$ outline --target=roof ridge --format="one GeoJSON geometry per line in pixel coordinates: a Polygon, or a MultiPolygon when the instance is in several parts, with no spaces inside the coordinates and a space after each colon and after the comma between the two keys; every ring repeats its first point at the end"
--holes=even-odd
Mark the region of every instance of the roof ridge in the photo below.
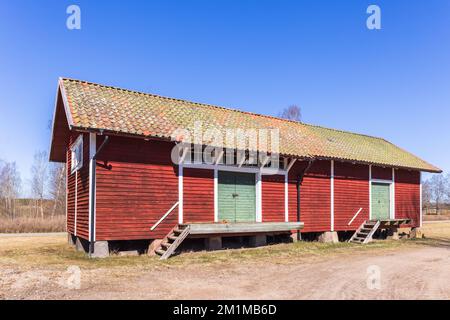
{"type": "Polygon", "coordinates": [[[65,80],[81,83],[84,83],[101,87],[108,88],[116,90],[128,92],[141,95],[150,96],[162,99],[175,101],[193,104],[204,107],[208,107],[213,108],[236,112],[244,114],[252,115],[264,118],[273,119],[284,122],[288,122],[309,127],[321,128],[324,129],[339,132],[355,135],[363,136],[376,139],[380,139],[384,140],[383,138],[366,134],[353,132],[345,130],[340,129],[336,129],[318,125],[311,124],[283,118],[271,115],[255,113],[256,112],[245,111],[238,109],[226,107],[205,103],[189,101],[189,100],[164,96],[157,94],[128,89],[115,86],[101,84],[84,80],[75,79],[66,77],[60,77],[60,79],[65,80]]]}

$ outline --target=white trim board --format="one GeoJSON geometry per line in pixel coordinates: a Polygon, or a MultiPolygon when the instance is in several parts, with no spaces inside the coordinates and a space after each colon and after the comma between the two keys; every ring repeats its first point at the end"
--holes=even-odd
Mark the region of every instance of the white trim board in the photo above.
{"type": "Polygon", "coordinates": [[[284,199],[285,201],[284,203],[285,207],[285,222],[289,222],[289,200],[288,202],[289,191],[288,174],[285,174],[285,195],[284,193],[285,199],[284,199]]]}
{"type": "Polygon", "coordinates": [[[93,239],[94,243],[96,240],[96,207],[95,203],[96,191],[96,185],[94,185],[94,177],[96,174],[96,166],[95,162],[94,157],[96,153],[96,133],[90,133],[89,136],[89,215],[88,220],[89,240],[93,239]],[[94,225],[94,228],[91,226],[94,225]]]}
{"type": "Polygon", "coordinates": [[[420,201],[419,199],[420,207],[420,222],[419,227],[422,227],[423,223],[423,191],[422,176],[422,172],[419,173],[420,180],[420,184],[419,188],[420,192],[420,201]]]}
{"type": "Polygon", "coordinates": [[[218,170],[216,167],[214,170],[214,220],[216,223],[219,222],[219,214],[218,195],[218,170]]]}
{"type": "Polygon", "coordinates": [[[256,222],[262,222],[262,175],[260,171],[258,172],[257,172],[255,176],[256,178],[256,222]]]}
{"type": "Polygon", "coordinates": [[[392,193],[391,204],[391,218],[394,219],[396,218],[396,214],[395,205],[396,204],[395,199],[395,168],[392,168],[392,180],[391,189],[392,193]]]}
{"type": "Polygon", "coordinates": [[[389,184],[393,183],[393,180],[379,179],[372,179],[371,181],[375,183],[380,183],[389,184]]]}
{"type": "Polygon", "coordinates": [[[330,223],[331,231],[333,232],[335,228],[334,215],[334,168],[334,160],[331,160],[330,177],[330,195],[331,199],[330,200],[330,223]]]}
{"type": "Polygon", "coordinates": [[[75,201],[74,210],[74,235],[77,236],[77,216],[78,198],[78,171],[75,171],[75,188],[74,203],[75,201]]]}
{"type": "Polygon", "coordinates": [[[185,168],[199,169],[208,170],[213,170],[217,169],[220,171],[241,172],[248,173],[260,173],[263,175],[284,175],[288,173],[288,171],[280,169],[276,170],[270,169],[270,168],[248,167],[229,166],[223,165],[217,164],[219,165],[209,164],[202,164],[182,163],[185,168]]]}
{"type": "Polygon", "coordinates": [[[178,196],[179,194],[178,220],[179,224],[182,224],[183,222],[183,211],[184,205],[183,198],[184,200],[183,189],[183,165],[181,162],[178,167],[178,196]]]}
{"type": "Polygon", "coordinates": [[[369,165],[369,220],[371,220],[372,216],[372,165],[369,165]]]}

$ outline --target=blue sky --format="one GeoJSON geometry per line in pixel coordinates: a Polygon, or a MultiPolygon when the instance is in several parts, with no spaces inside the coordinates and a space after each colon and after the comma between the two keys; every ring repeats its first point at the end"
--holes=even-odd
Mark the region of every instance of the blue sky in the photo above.
{"type": "Polygon", "coordinates": [[[383,137],[450,172],[450,18],[450,0],[413,1],[394,0],[386,1],[264,1],[260,0],[124,1],[64,1],[4,0],[0,4],[0,159],[17,162],[24,181],[29,178],[34,151],[48,149],[50,137],[48,126],[53,111],[57,78],[63,76],[196,101],[226,106],[259,113],[275,115],[285,107],[294,104],[301,106],[305,122],[383,137]],[[382,30],[371,31],[366,28],[366,9],[371,4],[378,4],[382,11],[382,30]],[[82,13],[82,30],[66,29],[66,8],[72,4],[79,5],[82,13]]]}

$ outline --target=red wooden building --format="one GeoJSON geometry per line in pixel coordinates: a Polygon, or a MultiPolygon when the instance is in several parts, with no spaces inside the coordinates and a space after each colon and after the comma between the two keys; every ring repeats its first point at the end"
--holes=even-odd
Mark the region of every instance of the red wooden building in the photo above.
{"type": "MultiPolygon", "coordinates": [[[[224,108],[147,94],[70,79],[59,79],[53,126],[50,160],[67,164],[67,230],[71,238],[95,256],[106,255],[112,242],[129,240],[153,241],[153,247],[161,255],[168,256],[185,237],[200,237],[210,239],[206,242],[211,248],[220,247],[222,236],[248,235],[252,244],[263,244],[267,235],[300,231],[303,235],[314,234],[336,239],[337,232],[363,230],[359,228],[366,222],[369,234],[376,221],[378,226],[403,223],[415,228],[421,226],[421,172],[441,172],[437,168],[383,139],[224,108]],[[268,130],[277,137],[278,145],[276,152],[271,148],[264,158],[251,156],[258,150],[236,147],[229,152],[218,152],[218,143],[205,139],[200,143],[186,137],[197,129],[200,124],[205,135],[212,132],[228,134],[228,129],[255,130],[259,133],[268,130]],[[212,161],[195,161],[196,145],[202,154],[208,146],[214,147],[212,161]],[[186,141],[192,142],[193,149],[187,147],[186,141]],[[176,153],[178,161],[173,160],[176,153]]],[[[355,235],[355,240],[363,242],[364,236],[355,235]]]]}

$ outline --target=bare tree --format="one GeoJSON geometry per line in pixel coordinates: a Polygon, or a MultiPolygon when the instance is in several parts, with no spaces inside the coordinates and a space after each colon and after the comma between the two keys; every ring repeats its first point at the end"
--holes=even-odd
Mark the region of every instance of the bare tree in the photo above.
{"type": "Polygon", "coordinates": [[[294,121],[301,122],[302,118],[301,110],[299,106],[295,105],[291,105],[283,110],[279,115],[280,117],[285,119],[294,121]]]}
{"type": "Polygon", "coordinates": [[[66,173],[65,175],[66,165],[57,163],[59,164],[53,164],[50,170],[49,175],[50,175],[49,180],[49,194],[54,201],[53,208],[51,214],[52,218],[56,214],[61,214],[64,212],[66,200],[66,194],[65,190],[66,182],[66,173]]]}
{"type": "Polygon", "coordinates": [[[16,214],[16,200],[19,196],[21,184],[20,174],[19,173],[15,162],[9,162],[11,163],[0,161],[0,201],[1,199],[3,209],[7,215],[14,219],[16,214]]]}
{"type": "Polygon", "coordinates": [[[423,207],[428,208],[431,206],[432,196],[433,198],[432,191],[432,186],[430,180],[427,180],[423,182],[422,187],[422,197],[423,207]]]}
{"type": "Polygon", "coordinates": [[[445,177],[443,173],[434,175],[429,181],[429,184],[431,200],[435,204],[436,208],[436,213],[439,214],[439,211],[442,204],[449,200],[450,192],[449,176],[445,177]]]}
{"type": "Polygon", "coordinates": [[[31,178],[31,189],[32,195],[35,199],[36,207],[39,211],[41,218],[44,218],[44,200],[46,193],[48,182],[48,166],[47,153],[44,151],[37,151],[34,156],[34,161],[31,170],[32,177],[31,178]]]}

